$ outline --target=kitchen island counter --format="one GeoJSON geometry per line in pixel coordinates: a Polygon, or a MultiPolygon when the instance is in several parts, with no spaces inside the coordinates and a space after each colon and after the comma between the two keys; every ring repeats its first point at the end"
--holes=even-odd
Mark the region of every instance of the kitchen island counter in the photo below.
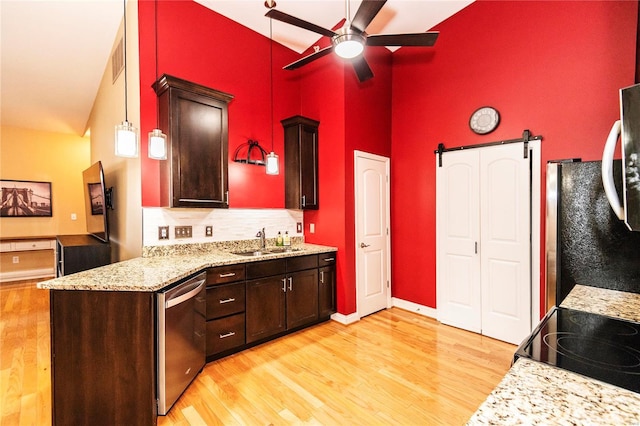
{"type": "MultiPolygon", "coordinates": [[[[467,425],[524,424],[640,424],[640,394],[540,362],[520,357],[498,385],[469,420],[467,425]]],[[[636,294],[586,286],[577,285],[560,306],[621,319],[639,322],[640,302],[640,295],[636,294]]]]}
{"type": "Polygon", "coordinates": [[[171,284],[200,271],[211,267],[252,262],[269,259],[318,254],[335,252],[338,248],[312,244],[301,244],[292,247],[291,251],[266,254],[258,256],[247,256],[235,254],[230,250],[206,250],[184,254],[170,254],[158,256],[141,257],[119,262],[58,278],[37,283],[38,288],[54,290],[77,290],[155,292],[164,288],[171,284]]]}

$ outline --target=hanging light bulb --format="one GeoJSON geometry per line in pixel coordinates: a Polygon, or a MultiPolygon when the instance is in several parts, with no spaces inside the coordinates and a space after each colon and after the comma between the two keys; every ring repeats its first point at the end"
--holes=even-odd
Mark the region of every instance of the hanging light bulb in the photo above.
{"type": "Polygon", "coordinates": [[[138,131],[128,120],[127,91],[128,87],[127,82],[127,55],[126,51],[127,41],[126,1],[127,0],[123,0],[124,10],[124,32],[123,41],[124,63],[125,108],[125,119],[120,125],[116,125],[115,130],[115,155],[117,156],[131,158],[137,158],[139,149],[138,140],[138,131]]]}
{"type": "MultiPolygon", "coordinates": [[[[152,159],[161,160],[167,160],[167,137],[159,127],[159,105],[156,95],[156,128],[149,132],[148,137],[148,157],[152,159]]],[[[154,4],[155,20],[155,72],[156,82],[158,79],[158,32],[157,9],[158,0],[155,0],[154,4]]]]}
{"type": "MultiPolygon", "coordinates": [[[[271,153],[269,153],[266,159],[266,174],[271,175],[279,175],[279,164],[278,155],[275,154],[273,147],[274,143],[273,124],[274,109],[273,104],[273,51],[272,20],[270,17],[270,96],[271,118],[271,130],[272,148],[271,153]]],[[[275,1],[274,3],[271,7],[275,6],[275,1]]]]}

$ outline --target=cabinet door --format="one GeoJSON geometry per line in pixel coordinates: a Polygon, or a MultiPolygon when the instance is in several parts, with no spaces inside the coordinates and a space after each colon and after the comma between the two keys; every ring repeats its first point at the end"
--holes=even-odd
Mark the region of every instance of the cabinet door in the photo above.
{"type": "Polygon", "coordinates": [[[227,164],[228,136],[226,103],[180,90],[176,90],[171,103],[171,108],[172,182],[172,206],[177,207],[227,207],[228,175],[227,164]]]}
{"type": "Polygon", "coordinates": [[[318,194],[318,157],[318,148],[317,141],[318,132],[317,128],[305,125],[302,125],[300,131],[300,171],[301,193],[301,209],[319,209],[318,194]]]}
{"type": "Polygon", "coordinates": [[[158,98],[160,127],[166,130],[168,137],[169,161],[160,163],[160,189],[162,206],[183,207],[228,208],[228,117],[227,106],[233,96],[213,89],[167,75],[163,75],[154,85],[158,98]]]}
{"type": "Polygon", "coordinates": [[[287,278],[286,307],[287,330],[317,321],[318,317],[318,269],[312,269],[289,274],[287,278]]]}
{"type": "Polygon", "coordinates": [[[336,276],[336,269],[335,265],[319,268],[319,297],[318,304],[319,318],[321,319],[329,317],[332,314],[336,312],[335,298],[336,276]]]}
{"type": "Polygon", "coordinates": [[[269,337],[285,330],[285,277],[281,275],[246,282],[246,342],[251,343],[269,337]]]}
{"type": "Polygon", "coordinates": [[[319,209],[318,184],[318,130],[319,122],[300,116],[295,116],[281,121],[284,128],[285,146],[285,208],[302,209],[319,209]]]}

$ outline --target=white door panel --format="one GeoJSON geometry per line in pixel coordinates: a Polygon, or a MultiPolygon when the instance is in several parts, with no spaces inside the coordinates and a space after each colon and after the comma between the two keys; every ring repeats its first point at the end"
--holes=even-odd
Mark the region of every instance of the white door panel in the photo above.
{"type": "Polygon", "coordinates": [[[437,265],[437,281],[448,283],[437,288],[438,319],[445,324],[480,332],[481,307],[480,293],[479,257],[474,253],[479,234],[479,219],[477,213],[479,208],[478,163],[478,151],[459,151],[449,153],[443,157],[443,167],[438,169],[436,176],[436,182],[438,194],[437,215],[437,231],[439,243],[437,265]]]}
{"type": "Polygon", "coordinates": [[[389,219],[389,185],[388,180],[390,159],[370,154],[355,152],[355,161],[356,231],[356,248],[357,311],[360,317],[370,314],[390,306],[389,269],[390,262],[388,225],[389,219]]]}
{"type": "Polygon", "coordinates": [[[531,330],[531,296],[530,244],[531,226],[530,193],[530,170],[528,159],[523,158],[523,144],[508,144],[477,149],[446,152],[442,157],[442,167],[437,167],[437,299],[438,319],[444,323],[477,332],[513,343],[519,343],[531,330]]]}

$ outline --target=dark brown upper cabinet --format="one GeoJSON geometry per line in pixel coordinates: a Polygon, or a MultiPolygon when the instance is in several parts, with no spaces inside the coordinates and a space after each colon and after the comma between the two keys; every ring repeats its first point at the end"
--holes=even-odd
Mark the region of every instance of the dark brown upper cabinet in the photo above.
{"type": "Polygon", "coordinates": [[[167,132],[168,142],[168,161],[161,162],[160,171],[161,205],[167,207],[187,207],[228,208],[228,103],[233,99],[232,95],[164,74],[153,86],[158,97],[160,128],[167,132]]]}
{"type": "Polygon", "coordinates": [[[319,122],[302,116],[294,116],[281,121],[284,128],[285,154],[285,208],[290,209],[304,209],[315,210],[319,209],[318,186],[318,132],[319,122]]]}

